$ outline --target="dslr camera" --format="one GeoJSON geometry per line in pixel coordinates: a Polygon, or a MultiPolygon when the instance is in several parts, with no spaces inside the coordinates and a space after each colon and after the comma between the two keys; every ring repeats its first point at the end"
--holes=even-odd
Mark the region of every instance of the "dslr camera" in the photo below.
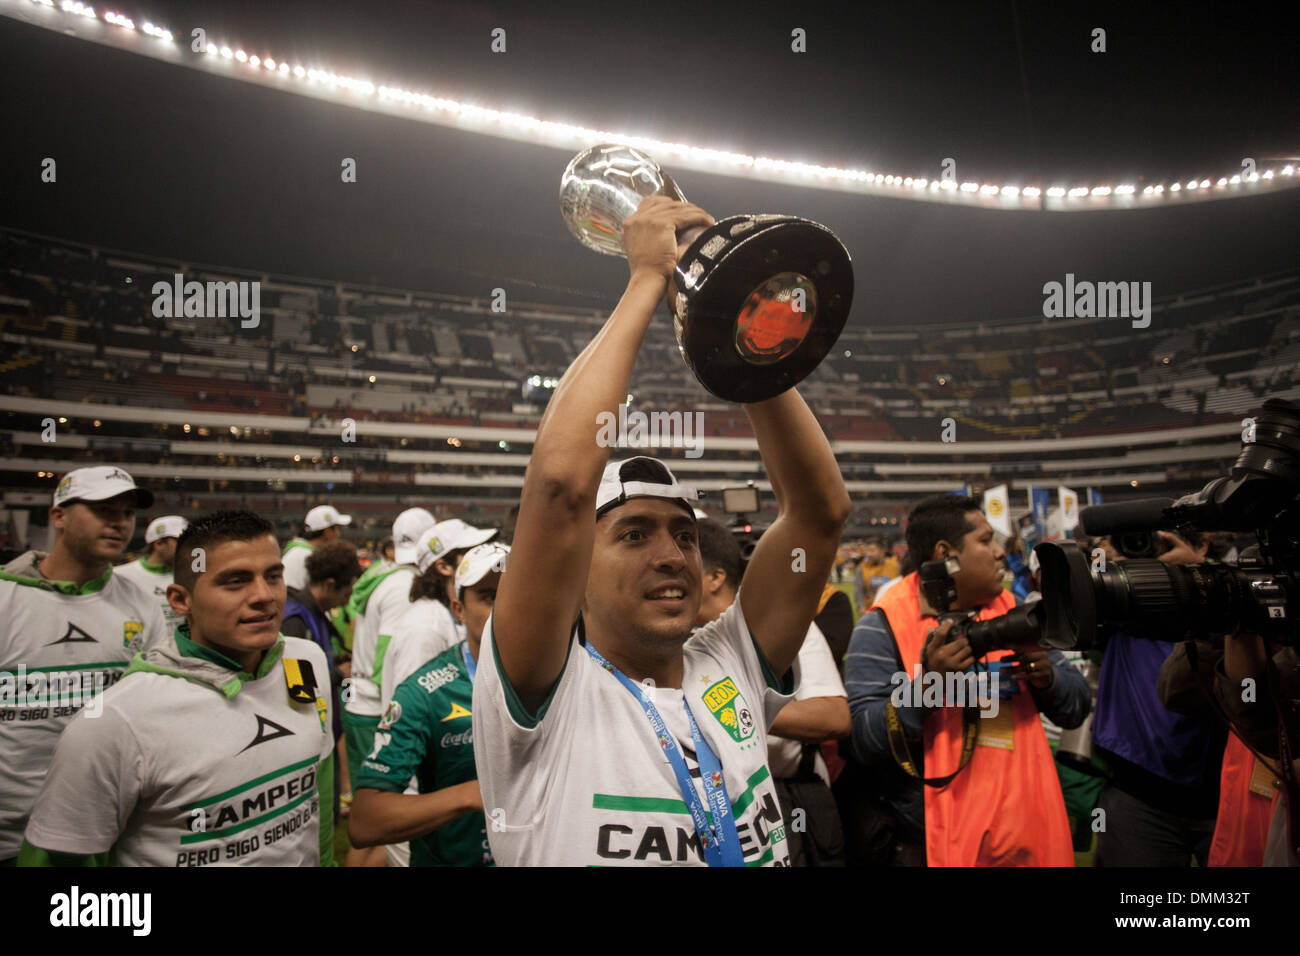
{"type": "Polygon", "coordinates": [[[919,586],[930,606],[939,612],[940,625],[949,620],[955,621],[945,643],[966,637],[977,660],[991,651],[1008,648],[1016,644],[1043,643],[1046,633],[1053,628],[1068,626],[1066,621],[1052,621],[1048,605],[1037,599],[1029,601],[995,618],[977,622],[975,610],[951,610],[957,598],[957,590],[953,576],[960,571],[960,563],[955,556],[922,562],[918,570],[919,586]]]}

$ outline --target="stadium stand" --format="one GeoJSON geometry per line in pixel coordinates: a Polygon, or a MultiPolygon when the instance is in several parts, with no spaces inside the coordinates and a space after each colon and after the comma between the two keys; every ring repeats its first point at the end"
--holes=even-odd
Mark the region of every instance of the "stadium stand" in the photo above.
{"type": "MultiPolygon", "coordinates": [[[[354,533],[369,534],[409,501],[495,519],[514,504],[547,391],[527,386],[530,377],[558,378],[605,318],[604,312],[513,304],[505,313],[480,300],[195,266],[4,230],[0,238],[6,268],[0,276],[0,424],[8,495],[47,495],[55,474],[108,455],[161,489],[168,509],[180,513],[230,504],[292,516],[325,499],[360,516],[354,533]],[[261,282],[261,316],[256,328],[242,328],[238,319],[160,318],[153,313],[153,285],[178,273],[189,279],[261,282]],[[41,441],[42,421],[58,418],[58,443],[41,441]],[[356,422],[355,441],[341,438],[346,421],[356,422]]],[[[973,325],[956,321],[922,329],[849,328],[831,356],[801,388],[835,447],[851,491],[865,500],[859,519],[933,491],[1010,479],[1015,488],[1069,482],[1133,494],[1183,493],[1216,476],[1235,453],[1241,418],[1269,397],[1300,398],[1300,274],[1299,270],[1157,299],[1148,329],[1133,329],[1126,320],[1017,318],[973,325]],[[957,447],[940,441],[945,419],[956,424],[957,447]]],[[[707,395],[683,364],[667,320],[654,326],[634,378],[632,407],[647,412],[703,413],[703,455],[679,461],[684,449],[664,452],[706,494],[760,475],[756,450],[744,413],[707,395]]]]}

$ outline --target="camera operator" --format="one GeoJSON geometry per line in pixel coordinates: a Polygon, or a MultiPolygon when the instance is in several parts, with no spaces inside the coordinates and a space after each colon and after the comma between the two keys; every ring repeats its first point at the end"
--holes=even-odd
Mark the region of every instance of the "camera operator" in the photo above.
{"type": "Polygon", "coordinates": [[[1219,702],[1232,721],[1233,728],[1243,741],[1265,757],[1276,759],[1285,781],[1274,804],[1263,856],[1264,866],[1300,866],[1300,822],[1297,818],[1300,800],[1295,781],[1300,774],[1300,762],[1295,759],[1296,741],[1300,740],[1300,721],[1295,702],[1300,696],[1300,659],[1294,646],[1284,647],[1269,659],[1269,647],[1261,636],[1237,634],[1225,637],[1225,655],[1216,668],[1214,691],[1219,702]],[[1290,766],[1280,762],[1290,759],[1290,766]]]}
{"type": "MultiPolygon", "coordinates": [[[[1102,661],[1096,713],[1092,730],[1094,743],[1111,773],[1097,801],[1104,814],[1104,828],[1099,832],[1094,865],[1099,866],[1138,866],[1187,867],[1193,855],[1203,867],[1207,862],[1217,813],[1218,779],[1227,734],[1217,721],[1165,709],[1156,690],[1162,664],[1174,650],[1175,644],[1118,632],[1108,639],[1102,661]]],[[[1192,531],[1184,537],[1162,530],[1157,547],[1160,561],[1171,564],[1201,564],[1207,559],[1209,539],[1192,531]]],[[[1125,560],[1120,553],[1110,560],[1125,560]]]]}
{"type": "MultiPolygon", "coordinates": [[[[1219,781],[1219,799],[1214,831],[1208,855],[1208,866],[1262,866],[1274,806],[1279,797],[1280,773],[1276,759],[1263,761],[1243,742],[1239,731],[1228,735],[1219,781]]],[[[1161,667],[1158,690],[1161,701],[1170,711],[1228,722],[1228,715],[1218,703],[1214,686],[1225,652],[1225,639],[1202,638],[1180,643],[1161,667]]]]}
{"type": "MultiPolygon", "coordinates": [[[[901,865],[1073,865],[1073,852],[1063,798],[1039,712],[1065,728],[1079,726],[1089,710],[1089,691],[1081,675],[1057,652],[1030,645],[992,651],[984,658],[998,668],[983,716],[974,717],[973,701],[929,700],[920,688],[925,680],[965,673],[977,663],[965,635],[948,642],[952,619],[937,628],[938,615],[919,588],[919,575],[913,572],[883,594],[855,630],[846,662],[846,687],[853,719],[851,770],[845,769],[840,796],[854,862],[901,865]],[[971,720],[979,728],[972,745],[971,720]]],[[[976,497],[941,495],[921,501],[907,518],[906,537],[914,562],[957,557],[961,569],[953,573],[957,610],[976,611],[978,621],[1000,617],[1015,607],[1014,597],[1002,588],[1002,551],[976,497]]]]}

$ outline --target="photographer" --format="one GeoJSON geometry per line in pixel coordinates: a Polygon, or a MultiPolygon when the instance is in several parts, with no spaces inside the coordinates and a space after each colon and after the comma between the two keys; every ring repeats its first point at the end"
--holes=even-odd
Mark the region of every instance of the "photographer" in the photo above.
{"type": "MultiPolygon", "coordinates": [[[[855,629],[846,663],[846,685],[852,717],[853,782],[848,769],[842,778],[841,809],[855,818],[845,826],[857,863],[905,865],[1072,865],[1073,857],[1064,803],[1039,711],[1063,727],[1077,727],[1088,713],[1089,693],[1082,676],[1059,654],[1034,645],[991,651],[985,659],[998,667],[984,717],[974,717],[973,700],[933,703],[921,689],[927,678],[962,675],[977,663],[966,636],[946,641],[954,625],[951,619],[938,628],[938,614],[919,589],[919,575],[913,572],[885,593],[855,629]],[[970,721],[979,729],[971,744],[970,721]],[[1010,684],[1008,698],[998,699],[1006,684],[1010,684]]],[[[976,611],[978,621],[996,618],[1015,608],[1014,598],[1002,587],[1002,558],[977,497],[942,495],[923,500],[908,516],[906,535],[910,554],[919,562],[956,556],[961,569],[952,574],[958,610],[976,611]]]]}
{"type": "MultiPolygon", "coordinates": [[[[1208,861],[1218,802],[1218,781],[1226,735],[1217,721],[1172,712],[1164,707],[1156,690],[1161,667],[1176,645],[1120,632],[1108,638],[1102,663],[1092,738],[1109,770],[1109,778],[1097,801],[1105,815],[1099,832],[1094,865],[1187,867],[1193,855],[1203,867],[1208,861]]],[[[1200,564],[1207,558],[1208,539],[1192,531],[1185,537],[1162,531],[1158,560],[1170,564],[1200,564]]]]}

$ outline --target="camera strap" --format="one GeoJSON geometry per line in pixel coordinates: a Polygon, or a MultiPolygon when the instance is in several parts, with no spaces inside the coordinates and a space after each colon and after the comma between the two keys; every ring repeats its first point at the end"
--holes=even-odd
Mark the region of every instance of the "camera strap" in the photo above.
{"type": "MultiPolygon", "coordinates": [[[[969,763],[974,751],[979,730],[978,709],[971,707],[963,707],[963,735],[962,750],[958,768],[952,773],[943,777],[925,778],[912,756],[898,712],[892,700],[886,700],[885,719],[891,752],[897,764],[910,776],[929,786],[942,788],[952,781],[969,763]]],[[[899,647],[887,614],[880,610],[879,615],[890,637],[899,671],[906,674],[899,647]]]]}
{"type": "Polygon", "coordinates": [[[950,774],[936,778],[926,778],[918,770],[912,757],[897,710],[891,700],[886,703],[885,715],[891,752],[899,766],[910,776],[921,780],[923,784],[938,788],[946,787],[969,763],[974,751],[979,731],[977,708],[963,707],[963,735],[961,756],[958,768],[950,774]]]}

